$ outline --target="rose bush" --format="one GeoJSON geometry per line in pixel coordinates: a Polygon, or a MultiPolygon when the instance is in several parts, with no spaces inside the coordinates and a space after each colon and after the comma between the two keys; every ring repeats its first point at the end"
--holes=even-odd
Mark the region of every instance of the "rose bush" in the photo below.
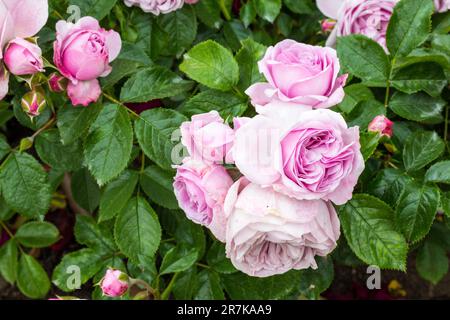
{"type": "Polygon", "coordinates": [[[447,274],[450,237],[450,155],[448,124],[450,50],[448,1],[418,0],[302,0],[95,0],[0,0],[0,285],[5,282],[30,298],[75,299],[67,295],[96,299],[316,299],[333,284],[334,268],[374,265],[384,269],[407,272],[414,268],[421,277],[435,285],[447,274]]]}

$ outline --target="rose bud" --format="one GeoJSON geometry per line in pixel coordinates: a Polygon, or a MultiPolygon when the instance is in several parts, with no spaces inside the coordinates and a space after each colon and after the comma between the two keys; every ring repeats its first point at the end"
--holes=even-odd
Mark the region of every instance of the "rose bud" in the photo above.
{"type": "Polygon", "coordinates": [[[200,0],[185,0],[185,3],[188,4],[195,4],[200,0]]]}
{"type": "Polygon", "coordinates": [[[393,122],[383,115],[379,115],[374,118],[371,122],[368,127],[368,131],[373,132],[377,132],[386,137],[391,138],[393,134],[393,122]]]}
{"type": "Polygon", "coordinates": [[[184,5],[185,0],[124,0],[126,6],[130,7],[133,6],[137,6],[141,8],[145,12],[151,13],[155,15],[166,14],[179,9],[184,5]]]}
{"type": "Polygon", "coordinates": [[[325,33],[331,33],[334,28],[336,24],[336,20],[330,19],[325,19],[321,21],[322,32],[325,33]]]}
{"type": "Polygon", "coordinates": [[[45,108],[46,104],[45,96],[40,92],[36,90],[34,90],[24,95],[21,101],[21,105],[24,112],[28,114],[31,118],[33,118],[40,115],[40,114],[43,110],[45,108]]]}
{"type": "Polygon", "coordinates": [[[67,88],[67,84],[68,80],[64,77],[57,73],[52,73],[49,78],[48,81],[49,87],[51,91],[57,93],[64,92],[67,88]]]}
{"type": "Polygon", "coordinates": [[[119,270],[112,269],[108,269],[104,277],[100,282],[100,286],[104,295],[110,297],[119,297],[123,295],[128,291],[129,285],[129,278],[126,274],[119,270]]]}
{"type": "Polygon", "coordinates": [[[24,75],[31,75],[40,72],[44,72],[44,66],[42,58],[42,50],[35,44],[21,38],[16,38],[10,42],[5,52],[4,59],[5,64],[10,72],[15,75],[21,76],[24,75]]]}

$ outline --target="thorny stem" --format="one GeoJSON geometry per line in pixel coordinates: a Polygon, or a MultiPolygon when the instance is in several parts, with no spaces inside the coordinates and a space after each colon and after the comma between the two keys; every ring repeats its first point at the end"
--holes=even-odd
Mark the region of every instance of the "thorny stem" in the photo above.
{"type": "Polygon", "coordinates": [[[44,131],[51,127],[56,121],[56,118],[54,117],[52,117],[46,124],[37,131],[31,136],[31,139],[34,139],[44,131]]]}

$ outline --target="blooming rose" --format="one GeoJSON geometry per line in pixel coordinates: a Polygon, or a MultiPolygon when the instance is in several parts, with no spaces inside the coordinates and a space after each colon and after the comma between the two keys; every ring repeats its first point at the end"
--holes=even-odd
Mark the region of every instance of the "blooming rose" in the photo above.
{"type": "Polygon", "coordinates": [[[373,132],[377,132],[384,136],[391,138],[393,134],[393,122],[383,115],[379,115],[374,118],[371,122],[368,127],[368,131],[373,132]]]}
{"type": "Polygon", "coordinates": [[[358,127],[348,128],[344,118],[338,113],[325,109],[305,111],[300,114],[286,111],[283,117],[270,117],[263,115],[259,115],[249,121],[236,131],[233,149],[233,156],[237,167],[251,182],[264,186],[271,186],[277,191],[300,200],[310,200],[317,199],[330,200],[339,205],[346,203],[352,197],[352,193],[358,179],[364,168],[364,160],[360,151],[359,132],[358,127]]]}
{"type": "Polygon", "coordinates": [[[5,64],[10,72],[15,75],[30,75],[34,74],[38,72],[43,72],[44,64],[42,58],[42,50],[35,44],[21,38],[16,38],[9,43],[5,52],[4,59],[5,64]]]}
{"type": "Polygon", "coordinates": [[[179,9],[184,5],[185,0],[124,0],[126,5],[130,7],[133,6],[139,6],[144,12],[148,12],[157,15],[162,14],[166,14],[179,9]]]}
{"type": "Polygon", "coordinates": [[[59,21],[56,26],[57,35],[54,44],[54,61],[62,75],[69,79],[68,93],[74,105],[82,105],[86,106],[90,103],[96,101],[100,95],[101,91],[97,78],[106,76],[112,71],[109,63],[117,57],[121,48],[121,39],[119,34],[112,30],[107,31],[101,28],[98,21],[91,17],[84,17],[75,24],[69,23],[65,21],[59,21]]]}
{"type": "Polygon", "coordinates": [[[231,163],[232,161],[230,152],[234,137],[234,131],[226,124],[217,111],[212,111],[209,113],[194,115],[191,122],[185,122],[181,125],[182,143],[188,150],[191,158],[208,163],[231,163]]]}
{"type": "Polygon", "coordinates": [[[435,7],[437,12],[445,12],[450,10],[450,0],[434,0],[435,7]]]}
{"type": "Polygon", "coordinates": [[[120,270],[108,269],[104,277],[100,282],[100,286],[104,295],[111,297],[119,297],[125,294],[129,287],[129,279],[127,275],[120,270]]]}
{"type": "Polygon", "coordinates": [[[399,0],[317,0],[318,7],[324,15],[337,20],[336,27],[328,39],[327,46],[335,46],[337,37],[353,34],[362,34],[376,41],[387,51],[386,46],[386,36],[387,28],[395,6],[399,0]]]}
{"type": "MultiPolygon", "coordinates": [[[[0,0],[0,59],[3,59],[3,51],[6,45],[12,40],[16,38],[27,38],[32,37],[39,32],[42,27],[46,24],[48,17],[48,0],[0,0]]],[[[8,92],[9,73],[7,71],[2,62],[0,62],[0,100],[4,98],[8,92]]]]}
{"type": "Polygon", "coordinates": [[[250,87],[246,92],[250,97],[258,112],[267,104],[272,101],[280,101],[294,105],[299,105],[310,108],[329,108],[341,102],[345,96],[343,88],[347,78],[347,74],[339,77],[340,65],[335,49],[304,44],[291,40],[285,40],[268,49],[264,57],[259,63],[259,68],[269,83],[257,83],[250,87]]]}
{"type": "Polygon", "coordinates": [[[177,167],[177,173],[174,180],[174,190],[180,207],[186,214],[188,218],[196,223],[204,225],[211,229],[216,238],[221,241],[225,241],[225,220],[223,210],[223,203],[229,189],[232,185],[233,181],[223,166],[215,165],[209,165],[187,158],[183,165],[177,167]]]}
{"type": "Polygon", "coordinates": [[[241,179],[233,185],[228,194],[225,203],[225,214],[228,219],[227,232],[226,252],[235,267],[251,276],[266,277],[287,272],[292,269],[300,270],[311,267],[317,270],[316,256],[325,256],[332,252],[340,235],[340,224],[335,210],[330,203],[321,200],[303,201],[294,199],[279,193],[270,188],[263,188],[255,184],[246,185],[245,179],[241,179]]]}

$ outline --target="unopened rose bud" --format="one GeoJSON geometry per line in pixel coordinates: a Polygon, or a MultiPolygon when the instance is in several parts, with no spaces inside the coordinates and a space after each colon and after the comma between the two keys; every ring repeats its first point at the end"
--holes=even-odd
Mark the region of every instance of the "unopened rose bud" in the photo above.
{"type": "Polygon", "coordinates": [[[331,33],[334,28],[336,24],[336,20],[330,19],[325,19],[321,21],[322,32],[325,33],[331,33]]]}
{"type": "Polygon", "coordinates": [[[46,102],[45,97],[41,92],[34,90],[24,95],[21,101],[21,104],[24,111],[26,113],[32,118],[36,117],[37,116],[42,112],[46,105],[46,102]]]}
{"type": "Polygon", "coordinates": [[[384,136],[391,138],[393,134],[393,122],[383,115],[380,115],[375,117],[369,125],[368,127],[368,131],[373,132],[377,132],[384,136]]]}
{"type": "Polygon", "coordinates": [[[104,295],[111,297],[119,297],[125,294],[129,287],[129,278],[126,274],[119,270],[108,269],[104,277],[100,282],[100,286],[104,295]]]}
{"type": "Polygon", "coordinates": [[[63,92],[66,90],[68,81],[66,78],[57,73],[52,73],[49,78],[48,83],[51,91],[56,93],[63,92]]]}
{"type": "Polygon", "coordinates": [[[42,52],[38,45],[29,41],[25,40],[21,38],[16,38],[9,43],[5,52],[4,59],[5,64],[10,72],[15,75],[21,76],[24,75],[30,75],[45,71],[44,68],[43,70],[44,65],[42,57],[42,52]]]}

